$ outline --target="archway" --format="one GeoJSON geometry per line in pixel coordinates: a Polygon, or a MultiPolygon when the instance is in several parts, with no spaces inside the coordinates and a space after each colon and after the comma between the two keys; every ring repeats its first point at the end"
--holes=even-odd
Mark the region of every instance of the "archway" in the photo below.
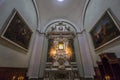
{"type": "Polygon", "coordinates": [[[45,31],[46,36],[48,45],[45,46],[49,49],[45,53],[47,57],[46,58],[44,62],[46,67],[45,66],[43,73],[44,71],[44,78],[51,79],[75,79],[80,78],[80,76],[77,63],[79,62],[81,62],[76,60],[76,56],[80,53],[76,53],[78,54],[76,55],[75,51],[74,46],[75,46],[74,42],[76,35],[76,31],[75,27],[71,24],[65,21],[58,21],[54,22],[48,25],[47,29],[45,31]],[[59,76],[62,75],[64,76],[59,76]]]}

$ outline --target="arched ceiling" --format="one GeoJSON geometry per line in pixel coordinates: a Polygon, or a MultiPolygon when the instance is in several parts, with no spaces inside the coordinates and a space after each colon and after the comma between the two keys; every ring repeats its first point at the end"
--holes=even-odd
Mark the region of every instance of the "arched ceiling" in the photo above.
{"type": "Polygon", "coordinates": [[[65,19],[70,21],[76,25],[78,28],[81,24],[80,23],[82,20],[83,10],[85,6],[85,4],[87,0],[64,0],[63,2],[59,2],[56,0],[35,0],[37,5],[38,11],[40,22],[40,28],[42,28],[51,21],[53,20],[60,19],[65,19]]]}

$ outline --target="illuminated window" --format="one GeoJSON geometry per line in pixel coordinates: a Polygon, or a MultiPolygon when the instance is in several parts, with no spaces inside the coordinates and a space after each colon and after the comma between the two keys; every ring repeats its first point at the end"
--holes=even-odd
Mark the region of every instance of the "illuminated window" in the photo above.
{"type": "Polygon", "coordinates": [[[58,0],[56,1],[62,2],[65,0],[58,0]]]}
{"type": "Polygon", "coordinates": [[[64,49],[64,45],[63,42],[59,42],[58,47],[58,49],[64,49]]]}

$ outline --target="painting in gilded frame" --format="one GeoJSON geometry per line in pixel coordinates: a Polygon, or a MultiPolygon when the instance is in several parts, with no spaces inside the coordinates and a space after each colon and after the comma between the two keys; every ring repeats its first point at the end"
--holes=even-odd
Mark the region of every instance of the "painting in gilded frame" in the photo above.
{"type": "Polygon", "coordinates": [[[96,50],[110,43],[111,42],[112,42],[120,37],[120,28],[118,22],[117,24],[117,19],[115,19],[115,16],[111,13],[111,9],[109,9],[106,11],[105,12],[102,16],[98,21],[90,32],[94,46],[96,50]]]}
{"type": "Polygon", "coordinates": [[[19,47],[25,50],[28,50],[30,41],[32,35],[32,31],[28,25],[25,21],[24,19],[16,9],[15,8],[12,12],[12,15],[10,15],[10,18],[9,18],[7,23],[1,35],[2,38],[6,40],[19,47]]]}

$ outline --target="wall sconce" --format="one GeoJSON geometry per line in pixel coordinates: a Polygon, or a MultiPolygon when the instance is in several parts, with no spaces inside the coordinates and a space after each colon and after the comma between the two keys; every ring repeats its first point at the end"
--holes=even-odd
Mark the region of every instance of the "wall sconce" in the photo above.
{"type": "Polygon", "coordinates": [[[111,80],[109,75],[106,75],[105,78],[107,80],[111,80]]]}

